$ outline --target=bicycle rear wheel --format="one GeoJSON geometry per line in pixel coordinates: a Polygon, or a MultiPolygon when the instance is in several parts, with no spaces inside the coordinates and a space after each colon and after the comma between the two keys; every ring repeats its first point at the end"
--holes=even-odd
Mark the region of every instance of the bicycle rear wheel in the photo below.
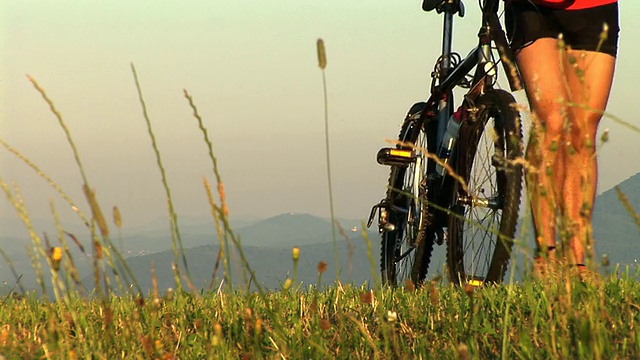
{"type": "Polygon", "coordinates": [[[492,90],[478,98],[476,105],[477,111],[474,119],[464,123],[460,130],[455,172],[463,178],[468,188],[457,182],[453,186],[452,214],[449,218],[447,253],[447,258],[450,280],[457,284],[469,283],[479,285],[488,282],[502,282],[509,262],[518,215],[522,186],[522,166],[516,161],[522,157],[523,145],[520,114],[515,107],[515,100],[511,94],[503,90],[492,90]]]}
{"type": "Polygon", "coordinates": [[[381,250],[381,273],[383,283],[392,286],[404,285],[409,279],[415,284],[422,282],[426,275],[432,252],[434,239],[434,233],[427,230],[428,222],[426,208],[426,176],[434,165],[425,155],[425,151],[433,151],[435,140],[433,131],[427,131],[414,119],[418,116],[411,116],[423,109],[424,104],[415,104],[411,110],[401,129],[397,149],[411,150],[413,154],[413,160],[405,165],[396,165],[392,166],[389,180],[386,199],[387,205],[384,214],[381,250]]]}

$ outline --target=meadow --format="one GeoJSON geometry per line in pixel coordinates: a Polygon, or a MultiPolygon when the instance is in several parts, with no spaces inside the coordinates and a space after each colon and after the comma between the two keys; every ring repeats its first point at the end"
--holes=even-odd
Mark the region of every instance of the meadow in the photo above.
{"type": "Polygon", "coordinates": [[[169,291],[148,296],[118,296],[90,299],[73,296],[65,301],[46,301],[28,296],[13,296],[5,298],[0,309],[0,352],[7,358],[95,359],[138,358],[178,359],[257,358],[305,359],[346,358],[356,359],[501,358],[615,359],[636,358],[640,355],[639,304],[640,287],[632,274],[608,277],[600,287],[570,281],[547,283],[530,281],[521,284],[461,289],[435,281],[420,289],[367,288],[337,283],[326,287],[292,288],[260,294],[237,291],[202,292],[169,291]]]}
{"type": "MultiPolygon", "coordinates": [[[[175,289],[154,288],[149,293],[140,288],[112,239],[113,228],[120,228],[122,221],[118,208],[113,209],[113,222],[107,221],[86,174],[69,129],[54,103],[35,79],[29,78],[64,131],[83,179],[83,188],[90,213],[86,214],[53,179],[6,142],[1,144],[21,159],[56,190],[91,233],[94,289],[86,294],[71,249],[81,242],[57,226],[59,246],[53,246],[36,232],[21,199],[19,189],[0,179],[0,186],[28,229],[32,244],[31,258],[38,277],[40,291],[20,292],[20,275],[15,273],[16,284],[12,292],[0,300],[0,354],[7,359],[257,359],[323,359],[328,358],[377,359],[494,359],[572,358],[591,359],[640,358],[640,288],[637,271],[603,264],[603,275],[584,282],[569,271],[562,271],[547,279],[528,278],[516,282],[512,273],[502,285],[456,287],[438,276],[417,289],[411,282],[400,288],[390,288],[379,283],[351,284],[338,281],[326,284],[321,281],[327,263],[318,263],[318,283],[301,285],[297,280],[299,251],[294,247],[291,256],[292,277],[283,282],[280,289],[264,290],[242,251],[241,241],[230,226],[224,187],[211,141],[191,95],[185,90],[184,95],[202,132],[213,167],[214,183],[204,182],[220,243],[220,251],[216,260],[217,289],[206,291],[194,287],[191,282],[170,187],[134,66],[132,72],[166,193],[173,245],[175,289]],[[242,266],[242,281],[230,279],[234,262],[242,266]],[[237,283],[255,284],[257,291],[249,291],[237,283]]],[[[367,239],[372,262],[376,246],[378,239],[367,239]]],[[[326,60],[323,47],[319,52],[320,68],[324,70],[326,60]]],[[[372,266],[373,277],[377,279],[377,269],[372,266]]],[[[57,219],[56,209],[52,207],[52,216],[57,219]]],[[[327,172],[331,184],[330,166],[327,172]]]]}

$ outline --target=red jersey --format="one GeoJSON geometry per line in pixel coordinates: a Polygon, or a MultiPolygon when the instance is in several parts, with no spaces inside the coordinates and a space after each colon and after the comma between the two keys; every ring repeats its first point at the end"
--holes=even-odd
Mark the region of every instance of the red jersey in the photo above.
{"type": "MultiPolygon", "coordinates": [[[[591,8],[595,7],[609,4],[617,2],[617,0],[533,0],[533,3],[544,6],[561,9],[572,10],[591,8]]],[[[529,1],[527,0],[520,0],[523,1],[529,1]]]]}

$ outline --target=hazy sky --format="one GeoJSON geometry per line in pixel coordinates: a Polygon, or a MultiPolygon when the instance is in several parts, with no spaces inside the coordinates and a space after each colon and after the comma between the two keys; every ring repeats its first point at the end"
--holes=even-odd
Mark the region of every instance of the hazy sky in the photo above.
{"type": "MultiPolygon", "coordinates": [[[[81,190],[82,180],[61,127],[25,76],[30,73],[49,94],[64,117],[76,143],[89,178],[106,213],[116,204],[122,211],[125,226],[136,226],[167,214],[166,199],[134,85],[129,63],[135,62],[179,216],[206,216],[209,210],[202,177],[214,180],[206,146],[182,92],[186,87],[193,96],[209,130],[226,187],[232,216],[269,216],[287,212],[303,212],[324,216],[329,214],[327,190],[321,73],[317,65],[315,40],[322,36],[327,46],[331,150],[336,215],[364,219],[372,205],[383,197],[389,169],[376,164],[375,154],[386,138],[396,137],[404,113],[413,102],[426,98],[434,58],[439,54],[441,18],[434,13],[422,13],[419,0],[316,0],[232,0],[184,1],[172,0],[56,1],[0,0],[1,10],[0,138],[17,148],[57,181],[88,212],[81,190]]],[[[637,37],[640,33],[640,2],[622,0],[619,62],[609,111],[639,127],[637,108],[637,37]]],[[[601,192],[640,171],[637,143],[640,135],[605,119],[600,129],[610,128],[610,141],[600,153],[601,192]]],[[[40,177],[4,149],[0,149],[0,178],[17,182],[33,217],[50,218],[49,201],[53,199],[65,219],[71,217],[64,203],[40,177]]],[[[456,22],[456,49],[465,55],[474,43],[478,25],[477,2],[467,1],[468,16],[456,22]]],[[[0,217],[15,215],[2,194],[0,217]]]]}

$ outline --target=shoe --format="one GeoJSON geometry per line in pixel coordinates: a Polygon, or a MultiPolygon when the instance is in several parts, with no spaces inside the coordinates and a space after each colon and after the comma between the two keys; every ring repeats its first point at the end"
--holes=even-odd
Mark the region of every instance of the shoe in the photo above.
{"type": "Polygon", "coordinates": [[[602,276],[597,272],[588,269],[586,265],[580,263],[572,265],[571,270],[573,270],[571,274],[577,276],[583,284],[588,285],[600,286],[603,282],[602,276]]]}

